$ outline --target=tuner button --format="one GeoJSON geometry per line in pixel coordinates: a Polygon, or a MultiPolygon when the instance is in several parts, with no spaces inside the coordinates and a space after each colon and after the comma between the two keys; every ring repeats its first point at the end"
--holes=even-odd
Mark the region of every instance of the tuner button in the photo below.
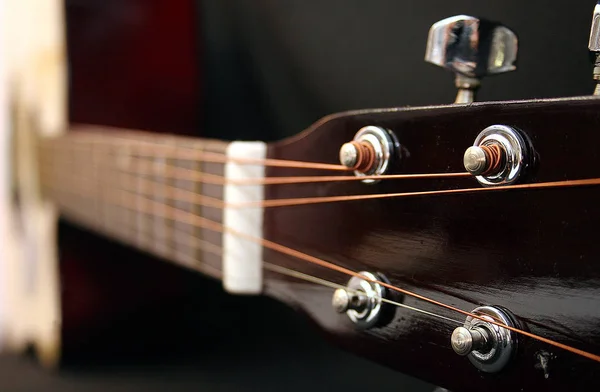
{"type": "Polygon", "coordinates": [[[468,103],[474,101],[474,95],[480,84],[480,79],[484,76],[512,71],[516,69],[518,42],[516,34],[508,28],[497,23],[465,15],[459,15],[444,19],[432,25],[429,32],[425,56],[426,61],[452,71],[456,74],[456,85],[458,92],[455,103],[468,103]]]}
{"type": "Polygon", "coordinates": [[[588,44],[588,48],[591,52],[595,53],[595,57],[593,73],[593,78],[596,83],[596,87],[593,95],[600,95],[600,4],[596,4],[593,13],[592,23],[591,27],[589,40],[588,44]]]}

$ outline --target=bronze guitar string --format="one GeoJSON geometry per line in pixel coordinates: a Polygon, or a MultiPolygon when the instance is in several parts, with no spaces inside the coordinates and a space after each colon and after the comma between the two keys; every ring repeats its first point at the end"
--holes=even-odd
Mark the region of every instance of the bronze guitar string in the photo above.
{"type": "Polygon", "coordinates": [[[242,164],[308,169],[342,171],[350,171],[351,169],[339,164],[333,164],[276,159],[272,159],[268,158],[264,159],[240,158],[232,157],[225,154],[195,150],[179,146],[161,145],[144,140],[134,139],[112,136],[108,138],[105,136],[91,134],[92,133],[88,131],[84,132],[75,132],[76,137],[68,136],[69,139],[74,142],[91,142],[118,147],[128,144],[136,148],[135,154],[141,157],[149,157],[156,158],[159,152],[161,157],[182,160],[188,160],[205,162],[222,163],[233,162],[242,164]]]}
{"type": "Polygon", "coordinates": [[[226,205],[233,208],[262,207],[267,208],[274,207],[295,206],[302,205],[352,201],[396,198],[405,197],[428,196],[436,196],[452,194],[464,194],[482,192],[504,192],[514,190],[530,189],[530,190],[550,188],[561,188],[600,185],[600,178],[593,178],[589,179],[569,180],[500,186],[496,187],[465,188],[442,190],[378,194],[335,196],[312,197],[264,200],[259,202],[230,203],[226,205]]]}
{"type": "MultiPolygon", "coordinates": [[[[264,261],[262,261],[263,268],[270,271],[327,287],[335,289],[343,289],[351,293],[359,293],[348,288],[344,285],[336,283],[298,271],[264,261]]],[[[192,245],[196,248],[223,257],[223,251],[222,247],[202,239],[190,233],[177,229],[173,229],[178,235],[171,237],[174,241],[189,245],[191,244],[183,240],[183,236],[193,239],[192,245]]],[[[462,322],[451,318],[385,298],[379,297],[374,297],[385,303],[440,319],[459,325],[463,324],[462,322]]],[[[200,268],[194,268],[204,273],[203,269],[208,268],[217,276],[221,276],[222,271],[210,264],[203,263],[200,268]]],[[[192,264],[198,264],[199,260],[189,256],[188,259],[192,264]]],[[[135,199],[139,196],[132,194],[131,197],[135,199]]],[[[139,211],[137,205],[132,211],[139,211]]],[[[156,212],[153,212],[149,215],[157,216],[156,212]]],[[[182,265],[185,267],[193,267],[193,265],[182,265]]],[[[76,193],[80,196],[83,197],[80,193],[76,193]]]]}
{"type": "MultiPolygon", "coordinates": [[[[558,188],[600,185],[600,177],[590,179],[567,180],[526,184],[521,184],[498,187],[461,188],[456,189],[378,194],[333,196],[276,199],[264,200],[255,202],[233,203],[225,203],[221,200],[210,198],[161,183],[156,183],[176,194],[185,195],[183,199],[173,199],[179,201],[203,203],[209,203],[209,206],[221,208],[225,206],[235,208],[242,208],[261,207],[266,208],[303,205],[366,200],[424,196],[438,196],[452,194],[464,194],[482,192],[500,192],[512,190],[558,188]]],[[[193,176],[186,177],[182,176],[169,176],[169,170],[178,168],[167,165],[167,169],[160,175],[165,174],[165,178],[184,180],[192,180],[193,176]]],[[[403,179],[412,178],[422,178],[423,175],[398,175],[400,176],[382,176],[384,179],[388,177],[398,177],[403,179]]],[[[228,182],[224,177],[210,174],[211,178],[219,178],[218,184],[226,185],[228,182]]],[[[158,174],[153,169],[137,171],[140,174],[158,174]]],[[[462,177],[464,173],[448,173],[448,177],[462,177]]],[[[442,173],[432,175],[424,175],[431,177],[444,176],[442,173]]],[[[147,182],[153,180],[143,180],[136,176],[136,181],[147,182]]],[[[194,170],[182,169],[187,173],[194,174],[194,170]]],[[[366,177],[349,177],[353,179],[363,179],[366,177]]],[[[202,179],[204,172],[197,175],[202,179]]],[[[135,172],[127,175],[135,176],[135,172]]]]}
{"type": "MultiPolygon", "coordinates": [[[[497,192],[524,189],[537,189],[600,185],[600,178],[547,182],[527,184],[510,185],[501,187],[450,189],[446,190],[426,191],[378,194],[336,196],[312,197],[298,198],[264,200],[255,202],[233,203],[225,203],[221,200],[201,195],[162,183],[152,180],[143,179],[140,177],[136,177],[136,181],[147,184],[152,182],[166,190],[180,196],[171,196],[172,200],[202,204],[211,207],[222,208],[226,207],[237,208],[242,208],[261,207],[266,208],[312,204],[318,204],[335,202],[354,201],[405,197],[428,196],[435,196],[451,194],[463,194],[481,192],[497,192]]],[[[147,170],[141,174],[156,174],[156,171],[151,170],[147,170]]],[[[227,183],[223,176],[210,175],[224,179],[223,185],[227,183]]],[[[136,174],[126,173],[126,175],[132,176],[136,176],[136,174]]],[[[449,173],[452,175],[463,173],[449,173]]]]}
{"type": "MultiPolygon", "coordinates": [[[[425,179],[438,178],[463,178],[472,177],[468,172],[447,173],[421,173],[382,175],[369,175],[358,177],[352,174],[344,176],[305,176],[275,177],[253,178],[249,179],[239,178],[227,179],[223,176],[201,172],[176,166],[165,161],[160,164],[167,169],[160,174],[169,179],[188,181],[198,181],[203,183],[218,184],[223,185],[227,184],[244,185],[267,185],[309,183],[377,180],[425,179]]],[[[147,158],[157,158],[157,155],[141,155],[133,153],[127,158],[136,161],[142,161],[147,162],[147,158]]],[[[136,173],[143,174],[152,175],[156,174],[156,170],[150,169],[138,169],[136,173]]],[[[118,159],[120,155],[111,151],[101,153],[110,158],[118,159]]],[[[65,148],[65,145],[59,147],[49,143],[50,148],[65,148]]],[[[120,167],[115,162],[115,169],[126,170],[124,167],[120,167]]],[[[195,162],[211,162],[213,161],[198,160],[195,162]]],[[[78,147],[77,145],[69,146],[69,148],[78,147]]],[[[230,162],[235,162],[235,159],[231,159],[230,162]]]]}
{"type": "MultiPolygon", "coordinates": [[[[131,192],[119,189],[118,191],[125,192],[130,195],[134,195],[138,198],[144,198],[146,203],[157,205],[166,211],[170,212],[171,216],[166,218],[182,221],[194,226],[200,227],[220,232],[227,232],[237,236],[260,244],[265,247],[296,258],[315,264],[328,269],[337,271],[349,276],[355,276],[365,280],[377,283],[389,289],[403,294],[408,295],[461,314],[492,323],[498,326],[568,351],[596,361],[600,362],[600,356],[527,332],[516,328],[510,327],[495,321],[486,320],[479,316],[418,294],[392,285],[387,283],[366,278],[353,271],[326,261],[303,253],[268,240],[251,236],[228,228],[218,223],[167,205],[159,203],[153,200],[131,192]]],[[[122,199],[118,201],[122,204],[122,199]]]]}
{"type": "MultiPolygon", "coordinates": [[[[337,271],[349,276],[355,276],[361,279],[380,284],[389,289],[433,304],[461,314],[485,321],[528,337],[582,356],[595,361],[600,362],[600,356],[587,352],[535,334],[494,321],[488,320],[480,316],[429,298],[413,292],[403,289],[381,281],[369,279],[353,271],[348,269],[273,242],[247,235],[223,226],[218,223],[171,207],[167,205],[159,206],[170,211],[174,216],[178,215],[182,216],[181,220],[191,225],[197,226],[220,232],[227,232],[237,236],[260,244],[265,247],[296,258],[315,264],[328,269],[337,271]]],[[[146,202],[153,204],[159,204],[152,200],[144,197],[146,202]]]]}
{"type": "Polygon", "coordinates": [[[502,151],[499,145],[494,143],[490,145],[482,145],[478,146],[485,152],[483,153],[487,156],[487,160],[489,163],[488,168],[480,175],[485,175],[489,173],[494,173],[498,172],[503,162],[503,156],[502,151]]]}
{"type": "MultiPolygon", "coordinates": [[[[352,271],[302,253],[271,242],[250,236],[247,236],[249,240],[258,241],[264,246],[288,255],[334,270],[338,271],[350,276],[355,276],[358,274],[352,271]]],[[[575,348],[514,328],[492,322],[499,326],[552,345],[600,362],[600,357],[596,355],[575,348]]],[[[529,184],[501,188],[502,191],[511,188],[555,187],[560,186],[591,185],[596,185],[600,180],[598,179],[563,181],[547,183],[529,184]]],[[[460,313],[475,318],[479,317],[451,306],[390,285],[384,282],[376,282],[383,286],[402,293],[460,313]]],[[[220,226],[217,222],[213,222],[192,214],[192,222],[199,219],[198,225],[213,230],[223,232],[231,232],[231,230],[220,226]]],[[[355,196],[361,198],[376,198],[389,197],[389,195],[368,195],[364,196],[355,196]]],[[[499,188],[474,188],[467,191],[496,190],[499,188]]],[[[179,214],[186,214],[185,211],[174,209],[168,206],[162,206],[179,214]]],[[[155,204],[161,204],[149,199],[146,201],[155,204]]],[[[464,190],[456,189],[449,192],[459,192],[464,190]]],[[[437,193],[446,191],[431,191],[437,193]]],[[[392,194],[397,197],[399,194],[392,194]]]]}

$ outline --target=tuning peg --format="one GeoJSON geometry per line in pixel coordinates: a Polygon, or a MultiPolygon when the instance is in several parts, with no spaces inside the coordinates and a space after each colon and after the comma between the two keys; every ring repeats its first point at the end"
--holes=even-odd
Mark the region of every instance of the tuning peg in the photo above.
{"type": "Polygon", "coordinates": [[[596,84],[594,95],[600,95],[600,0],[594,8],[592,22],[588,47],[590,51],[595,54],[594,68],[593,73],[593,79],[595,80],[596,84]]]}
{"type": "Polygon", "coordinates": [[[456,74],[455,82],[458,92],[455,103],[468,103],[473,101],[475,93],[480,85],[480,79],[485,76],[512,71],[516,69],[518,42],[516,34],[508,28],[497,23],[465,15],[460,15],[444,19],[432,25],[429,32],[425,57],[425,61],[429,62],[452,71],[456,74]]]}

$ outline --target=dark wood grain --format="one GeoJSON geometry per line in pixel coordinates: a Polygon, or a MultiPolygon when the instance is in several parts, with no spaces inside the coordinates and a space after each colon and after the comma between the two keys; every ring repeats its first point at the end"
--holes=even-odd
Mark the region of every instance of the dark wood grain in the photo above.
{"type": "MultiPolygon", "coordinates": [[[[595,353],[600,353],[600,254],[597,225],[600,219],[599,186],[563,189],[504,191],[475,194],[402,198],[274,208],[265,211],[265,232],[268,239],[351,269],[383,273],[393,284],[468,311],[480,305],[502,305],[514,313],[527,331],[595,353]]],[[[400,166],[403,173],[462,172],[462,154],[483,128],[496,123],[518,127],[530,137],[539,157],[538,168],[527,181],[534,182],[599,177],[600,172],[598,147],[600,123],[600,101],[593,99],[513,102],[355,112],[328,117],[294,139],[269,146],[268,157],[335,163],[340,145],[350,140],[362,125],[379,125],[393,130],[410,154],[400,166]]],[[[499,374],[487,374],[477,371],[466,358],[459,357],[450,349],[449,337],[456,324],[404,309],[397,309],[391,324],[367,331],[356,331],[345,315],[337,315],[329,305],[333,290],[271,273],[266,283],[269,294],[307,313],[333,341],[350,350],[391,367],[456,391],[557,390],[586,390],[594,384],[600,364],[528,338],[519,337],[518,353],[513,362],[499,374]],[[545,373],[540,364],[540,354],[551,358],[545,373]]],[[[373,185],[350,182],[268,186],[265,198],[279,198],[416,191],[480,186],[474,179],[451,179],[386,181],[373,185]]],[[[266,250],[266,260],[339,283],[346,283],[347,276],[266,250]]],[[[464,316],[406,296],[403,303],[464,322],[464,316]]],[[[268,176],[307,175],[306,171],[287,168],[268,168],[268,176]]]]}

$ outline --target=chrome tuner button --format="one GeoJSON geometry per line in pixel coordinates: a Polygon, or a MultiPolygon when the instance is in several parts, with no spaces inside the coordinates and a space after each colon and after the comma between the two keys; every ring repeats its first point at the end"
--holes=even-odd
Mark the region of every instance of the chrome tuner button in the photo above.
{"type": "Polygon", "coordinates": [[[594,54],[594,60],[593,79],[596,84],[594,95],[600,95],[600,3],[597,3],[594,9],[593,14],[589,40],[588,45],[588,50],[594,54]]]}
{"type": "Polygon", "coordinates": [[[516,34],[508,28],[497,23],[466,15],[460,15],[444,19],[432,25],[429,32],[425,57],[425,61],[447,69],[455,73],[456,77],[455,82],[458,92],[455,103],[469,103],[473,101],[475,93],[480,85],[480,79],[485,76],[516,70],[518,40],[516,34]]]}
{"type": "Polygon", "coordinates": [[[373,281],[385,281],[385,278],[381,275],[363,271],[358,273],[367,279],[363,279],[355,276],[350,279],[345,289],[340,288],[335,291],[332,300],[332,306],[337,313],[345,313],[357,328],[362,329],[368,329],[376,326],[387,320],[393,308],[384,303],[383,299],[387,298],[387,290],[380,284],[373,281]]]}
{"type": "Polygon", "coordinates": [[[531,166],[532,160],[532,148],[522,133],[516,129],[505,125],[493,125],[483,130],[476,138],[473,145],[466,150],[463,159],[464,168],[474,176],[481,185],[488,186],[510,185],[518,181],[523,172],[531,166]]]}
{"type": "MultiPolygon", "coordinates": [[[[395,157],[399,151],[399,144],[394,134],[390,131],[384,128],[376,126],[365,126],[358,131],[352,141],[342,145],[339,152],[339,159],[341,164],[353,170],[356,176],[367,176],[382,175],[387,172],[395,157]]],[[[378,181],[373,179],[366,179],[362,181],[369,184],[378,181]]]]}
{"type": "Polygon", "coordinates": [[[516,327],[515,318],[506,310],[491,306],[483,306],[475,309],[471,313],[481,318],[467,317],[464,325],[455,329],[451,337],[451,347],[459,355],[466,356],[475,367],[485,372],[494,373],[503,369],[514,355],[517,345],[517,337],[515,333],[501,326],[493,324],[489,321],[512,327],[516,327]]]}

